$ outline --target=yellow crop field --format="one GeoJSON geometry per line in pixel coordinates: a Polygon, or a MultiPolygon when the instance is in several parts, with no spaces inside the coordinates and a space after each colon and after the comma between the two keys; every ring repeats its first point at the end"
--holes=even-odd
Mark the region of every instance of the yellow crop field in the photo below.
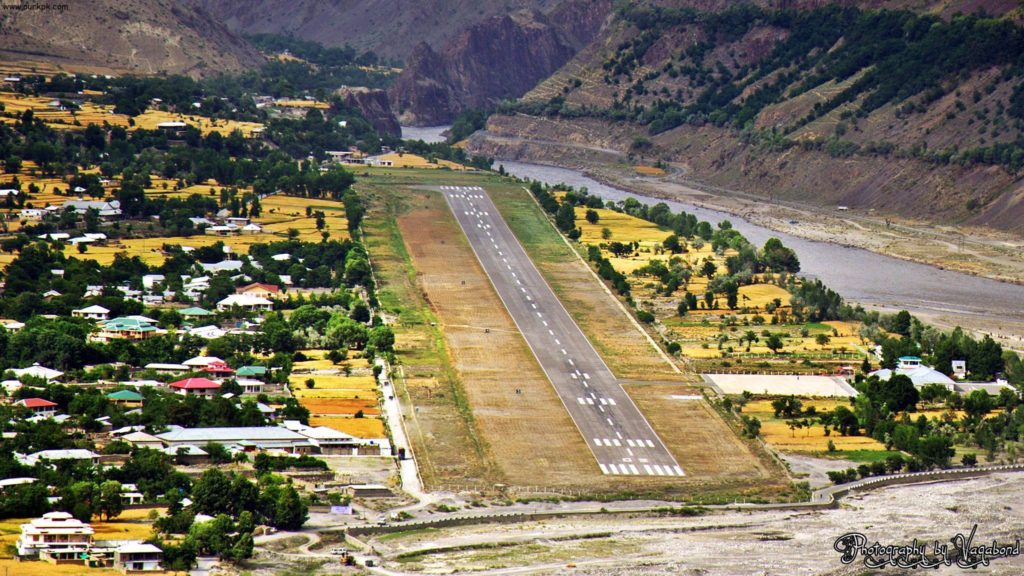
{"type": "Polygon", "coordinates": [[[303,108],[323,109],[325,110],[330,108],[330,103],[313,100],[279,100],[274,103],[274,106],[280,107],[303,108]]]}
{"type": "Polygon", "coordinates": [[[136,129],[156,130],[159,124],[165,122],[178,121],[183,122],[199,129],[204,136],[214,132],[218,132],[225,136],[238,129],[245,136],[252,136],[255,129],[260,129],[264,127],[262,123],[217,119],[212,119],[204,116],[179,114],[157,110],[149,110],[133,118],[136,129]]]}
{"type": "Polygon", "coordinates": [[[338,431],[360,438],[380,438],[385,437],[385,427],[383,421],[377,418],[371,418],[367,417],[363,418],[320,416],[310,417],[310,426],[326,426],[338,431]]]}
{"type": "Polygon", "coordinates": [[[739,305],[752,307],[763,308],[777,298],[781,300],[784,307],[790,305],[791,294],[786,290],[774,284],[752,284],[739,287],[739,305]]]}
{"type": "Polygon", "coordinates": [[[810,428],[791,430],[785,421],[778,420],[762,421],[761,432],[766,442],[779,450],[793,452],[810,452],[815,453],[828,451],[828,440],[832,441],[838,450],[885,450],[885,445],[867,436],[843,436],[834,431],[827,438],[824,434],[824,427],[820,425],[814,425],[810,428]]]}
{"type": "Polygon", "coordinates": [[[371,389],[348,389],[336,388],[328,389],[308,388],[300,382],[292,384],[292,393],[295,398],[300,399],[370,399],[376,399],[376,392],[371,389]]]}
{"type": "Polygon", "coordinates": [[[334,375],[312,374],[297,374],[290,377],[290,383],[293,389],[305,388],[305,381],[312,378],[315,382],[315,386],[314,391],[328,391],[340,390],[363,391],[373,391],[377,389],[377,385],[372,375],[360,376],[345,376],[342,374],[334,375]]]}
{"type": "Polygon", "coordinates": [[[418,155],[409,153],[399,153],[395,152],[380,156],[379,161],[390,161],[393,168],[406,168],[433,169],[445,167],[454,170],[467,170],[468,168],[461,164],[437,158],[436,163],[431,163],[428,159],[418,155]]]}
{"type": "Polygon", "coordinates": [[[670,230],[663,229],[652,223],[630,215],[603,208],[594,209],[598,214],[598,221],[595,225],[587,222],[585,218],[587,207],[576,207],[576,222],[582,233],[580,241],[587,244],[595,245],[610,241],[625,242],[636,242],[652,244],[659,244],[672,234],[670,230]],[[606,227],[612,232],[609,240],[602,239],[602,231],[606,227]]]}

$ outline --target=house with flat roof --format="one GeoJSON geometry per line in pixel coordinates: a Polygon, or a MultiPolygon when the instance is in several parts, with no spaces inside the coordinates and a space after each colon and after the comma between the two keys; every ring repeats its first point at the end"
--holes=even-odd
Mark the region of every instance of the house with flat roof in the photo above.
{"type": "Polygon", "coordinates": [[[114,568],[125,573],[162,571],[162,550],[155,545],[143,542],[125,544],[118,547],[114,554],[114,568]]]}
{"type": "Polygon", "coordinates": [[[21,558],[37,558],[56,562],[77,560],[91,548],[94,532],[91,526],[76,519],[71,514],[64,512],[50,512],[21,526],[21,534],[16,544],[17,555],[21,558]]]}

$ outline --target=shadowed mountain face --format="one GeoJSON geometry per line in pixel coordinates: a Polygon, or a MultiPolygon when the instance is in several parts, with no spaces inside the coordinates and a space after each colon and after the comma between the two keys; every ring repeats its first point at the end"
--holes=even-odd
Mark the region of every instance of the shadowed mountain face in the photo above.
{"type": "Polygon", "coordinates": [[[547,11],[565,0],[499,0],[482,2],[474,0],[199,0],[207,10],[233,30],[244,34],[265,33],[292,35],[328,46],[350,45],[361,51],[372,50],[384,58],[403,61],[421,41],[437,48],[466,28],[492,17],[525,9],[547,11]]]}
{"type": "Polygon", "coordinates": [[[248,43],[230,31],[192,0],[143,0],[129,5],[111,0],[68,2],[66,10],[5,10],[1,13],[0,57],[8,61],[28,60],[53,62],[58,65],[143,74],[176,73],[199,76],[237,70],[258,65],[262,60],[260,54],[248,43]]]}
{"type": "Polygon", "coordinates": [[[438,50],[424,42],[415,47],[407,60],[406,67],[390,90],[393,108],[406,125],[435,125],[449,122],[460,112],[469,108],[490,108],[503,99],[521,96],[563,65],[592,38],[604,21],[610,9],[610,2],[567,2],[550,14],[529,12],[494,17],[463,30],[438,50]]]}

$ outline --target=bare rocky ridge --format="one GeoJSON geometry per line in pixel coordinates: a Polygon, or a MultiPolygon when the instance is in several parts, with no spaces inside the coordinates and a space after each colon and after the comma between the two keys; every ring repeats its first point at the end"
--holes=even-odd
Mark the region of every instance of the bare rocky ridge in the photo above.
{"type": "Polygon", "coordinates": [[[481,2],[468,0],[198,0],[213,14],[233,30],[244,34],[261,33],[289,34],[329,46],[342,46],[348,44],[362,51],[371,50],[386,58],[404,60],[421,41],[438,48],[450,38],[466,28],[489,18],[523,9],[547,10],[563,0],[501,0],[481,2]]]}
{"type": "Polygon", "coordinates": [[[401,136],[401,127],[390,106],[387,92],[383,90],[345,87],[337,90],[346,105],[356,108],[374,127],[379,133],[394,136],[401,136]]]}
{"type": "Polygon", "coordinates": [[[263,59],[250,44],[230,31],[192,0],[150,0],[128,4],[111,0],[91,0],[65,3],[67,10],[3,10],[0,40],[0,57],[7,61],[40,60],[70,67],[90,67],[137,74],[176,73],[199,76],[239,70],[258,65],[263,59]]]}
{"type": "Polygon", "coordinates": [[[589,41],[601,26],[610,8],[610,2],[603,0],[599,2],[567,2],[548,16],[536,11],[494,17],[465,29],[438,50],[423,42],[416,46],[408,57],[406,67],[390,90],[393,108],[405,124],[427,126],[449,122],[464,109],[491,107],[501,99],[521,96],[568,61],[582,45],[589,41]]]}

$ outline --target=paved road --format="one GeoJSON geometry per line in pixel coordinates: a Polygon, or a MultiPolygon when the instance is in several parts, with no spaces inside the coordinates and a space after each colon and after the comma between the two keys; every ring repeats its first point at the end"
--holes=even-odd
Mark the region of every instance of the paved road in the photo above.
{"type": "MultiPolygon", "coordinates": [[[[441,190],[492,283],[594,455],[603,473],[618,475],[680,476],[685,473],[622,388],[620,384],[544,280],[483,189],[476,187],[441,186],[441,190]]],[[[515,377],[511,374],[508,386],[515,386],[515,377]]]]}

